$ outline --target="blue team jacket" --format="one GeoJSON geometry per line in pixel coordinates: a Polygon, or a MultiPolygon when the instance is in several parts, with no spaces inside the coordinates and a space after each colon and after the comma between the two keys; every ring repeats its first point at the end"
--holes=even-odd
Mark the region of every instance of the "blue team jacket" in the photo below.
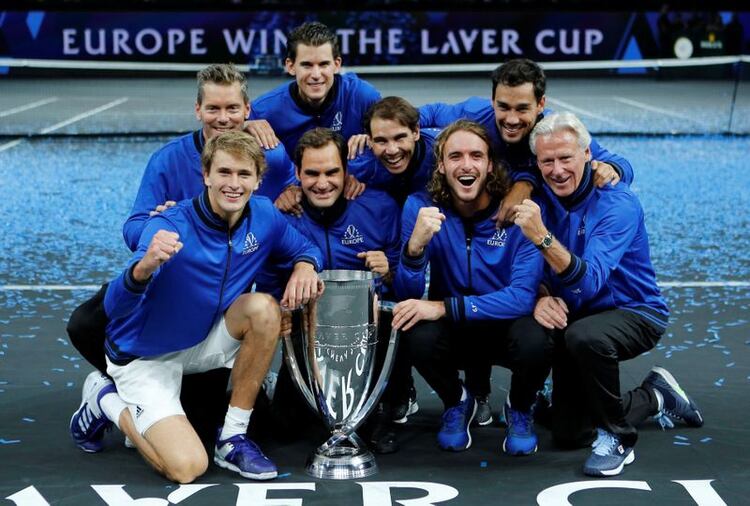
{"type": "MultiPolygon", "coordinates": [[[[152,155],[145,169],[135,201],[129,217],[123,226],[123,236],[127,245],[133,252],[136,248],[142,231],[151,211],[168,200],[179,201],[192,198],[200,194],[204,188],[201,163],[200,159],[204,143],[202,131],[197,131],[174,139],[163,146],[152,155]]],[[[258,190],[254,193],[275,200],[285,187],[296,182],[294,165],[282,146],[265,151],[267,170],[258,190]]]]}
{"type": "Polygon", "coordinates": [[[148,220],[136,250],[124,272],[111,282],[105,295],[104,305],[109,321],[106,331],[105,350],[110,359],[118,363],[124,363],[137,357],[153,356],[188,348],[204,340],[212,326],[238,296],[252,284],[256,275],[269,257],[295,262],[308,261],[320,270],[322,258],[319,250],[293,228],[267,198],[252,196],[241,220],[230,231],[225,222],[211,211],[207,192],[191,200],[182,201],[176,206],[148,220]],[[132,278],[132,268],[144,255],[154,234],[161,229],[177,232],[184,245],[182,250],[158,269],[147,283],[139,284],[132,278]]]}
{"type": "MultiPolygon", "coordinates": [[[[465,101],[456,104],[432,103],[420,107],[420,124],[423,128],[432,127],[444,128],[449,124],[459,119],[467,119],[477,122],[486,128],[493,143],[497,156],[506,161],[509,166],[509,175],[514,182],[525,181],[531,183],[537,190],[543,186],[535,155],[531,151],[527,137],[517,144],[508,144],[503,141],[495,121],[494,110],[490,100],[478,97],[471,97],[465,101]]],[[[621,177],[621,181],[629,185],[633,182],[634,175],[632,166],[628,160],[621,156],[610,152],[592,138],[590,147],[593,160],[609,163],[617,170],[621,177]]],[[[550,110],[545,110],[544,114],[551,114],[550,110]]],[[[542,114],[538,119],[542,119],[542,114]]]]}
{"type": "Polygon", "coordinates": [[[648,238],[645,226],[643,210],[638,199],[626,185],[597,187],[593,185],[589,163],[587,163],[579,189],[567,199],[560,199],[545,185],[548,228],[573,256],[570,266],[557,276],[548,269],[546,279],[553,294],[561,296],[566,302],[570,311],[578,317],[597,313],[608,309],[619,308],[636,312],[661,329],[667,328],[669,309],[657,285],[655,273],[651,263],[648,238]]]}
{"type": "Polygon", "coordinates": [[[426,272],[428,261],[430,266],[430,285],[428,299],[433,300],[445,300],[448,319],[455,321],[465,321],[518,318],[532,313],[543,270],[543,258],[534,245],[524,237],[519,228],[514,225],[497,230],[491,216],[497,211],[499,202],[495,199],[486,209],[469,219],[464,219],[451,209],[436,205],[425,191],[408,197],[402,215],[402,251],[394,282],[394,288],[399,299],[420,298],[424,292],[426,272]],[[421,256],[414,258],[407,255],[406,250],[420,207],[436,206],[447,216],[442,228],[432,239],[421,256]]]}
{"type": "MultiPolygon", "coordinates": [[[[310,206],[304,198],[302,202],[304,212],[301,217],[285,215],[288,222],[322,251],[324,269],[367,270],[364,260],[356,257],[357,253],[374,250],[384,251],[389,262],[389,269],[394,272],[397,267],[400,253],[399,224],[400,211],[394,200],[381,191],[368,188],[354,200],[348,201],[342,197],[330,208],[323,211],[310,206]]],[[[256,291],[271,293],[277,297],[281,295],[290,271],[290,264],[268,264],[259,275],[256,284],[256,291]]]]}
{"type": "Polygon", "coordinates": [[[366,151],[353,160],[349,162],[348,171],[369,187],[383,190],[393,197],[399,205],[402,207],[408,195],[426,190],[427,185],[431,178],[435,166],[434,145],[440,129],[420,129],[420,138],[415,145],[415,149],[408,167],[403,173],[394,175],[389,172],[375,156],[371,150],[366,151]]]}
{"type": "Polygon", "coordinates": [[[293,158],[293,152],[301,136],[307,131],[317,127],[324,127],[340,133],[347,141],[352,135],[364,133],[363,119],[370,106],[381,98],[379,92],[369,83],[359,78],[353,73],[334,75],[334,84],[320,108],[312,108],[298,97],[296,82],[281,85],[255,99],[252,103],[249,120],[265,119],[270,123],[276,135],[286,147],[289,156],[293,158]]]}

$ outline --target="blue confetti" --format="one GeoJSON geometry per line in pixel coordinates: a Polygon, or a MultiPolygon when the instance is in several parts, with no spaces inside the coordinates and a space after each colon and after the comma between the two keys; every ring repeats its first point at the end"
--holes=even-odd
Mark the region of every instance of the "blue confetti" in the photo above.
{"type": "Polygon", "coordinates": [[[724,383],[724,378],[721,378],[714,382],[714,385],[718,387],[722,387],[724,383]]]}
{"type": "Polygon", "coordinates": [[[67,382],[66,385],[66,387],[73,387],[74,385],[74,383],[72,382],[67,382]]]}
{"type": "Polygon", "coordinates": [[[689,446],[692,444],[688,442],[674,441],[673,442],[674,445],[685,446],[689,446]]]}
{"type": "Polygon", "coordinates": [[[728,350],[724,350],[722,353],[725,355],[729,355],[732,353],[728,350]]]}
{"type": "Polygon", "coordinates": [[[31,423],[35,422],[35,419],[26,417],[25,417],[21,419],[23,420],[22,421],[31,423]]]}
{"type": "Polygon", "coordinates": [[[679,435],[675,435],[674,438],[675,439],[676,439],[684,441],[688,441],[690,439],[687,437],[679,435]]]}
{"type": "Polygon", "coordinates": [[[5,445],[12,444],[16,444],[21,442],[21,440],[8,440],[1,438],[0,439],[0,444],[5,445]]]}
{"type": "Polygon", "coordinates": [[[48,381],[46,380],[41,383],[45,385],[45,386],[49,386],[52,384],[48,381]]]}
{"type": "Polygon", "coordinates": [[[733,367],[735,366],[735,362],[731,362],[731,363],[726,364],[727,369],[728,368],[733,367]]]}
{"type": "Polygon", "coordinates": [[[713,439],[710,437],[705,437],[700,440],[701,443],[706,443],[711,441],[713,439]]]}
{"type": "Polygon", "coordinates": [[[289,472],[285,473],[284,473],[277,475],[277,478],[285,478],[291,476],[291,473],[289,472]]]}
{"type": "Polygon", "coordinates": [[[480,468],[487,468],[488,464],[486,461],[481,461],[480,464],[480,468]]]}

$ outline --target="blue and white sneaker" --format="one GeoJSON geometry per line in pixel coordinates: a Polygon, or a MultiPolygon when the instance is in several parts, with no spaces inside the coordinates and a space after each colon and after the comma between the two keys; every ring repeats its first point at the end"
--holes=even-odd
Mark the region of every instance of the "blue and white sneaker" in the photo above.
{"type": "MultiPolygon", "coordinates": [[[[220,467],[237,472],[243,477],[256,480],[269,480],[277,477],[278,473],[276,465],[262,453],[259,447],[244,434],[239,434],[223,440],[217,439],[214,456],[214,462],[220,467]]],[[[219,438],[221,433],[219,428],[219,438]]]]}
{"type": "MultiPolygon", "coordinates": [[[[659,415],[666,414],[669,418],[683,420],[688,425],[694,427],[701,427],[705,423],[698,408],[694,402],[680,386],[673,376],[666,369],[658,367],[653,367],[642,383],[642,387],[653,389],[659,403],[659,415]]],[[[671,428],[668,423],[662,423],[662,427],[671,428]]]]}
{"type": "Polygon", "coordinates": [[[75,444],[85,452],[92,453],[100,452],[104,446],[102,442],[105,431],[111,427],[112,423],[102,412],[99,402],[102,397],[109,393],[116,393],[116,388],[112,381],[98,371],[94,371],[87,376],[82,389],[82,401],[80,407],[72,415],[70,423],[70,431],[75,444]]]}
{"type": "Polygon", "coordinates": [[[504,415],[507,423],[506,436],[503,442],[503,448],[504,452],[510,455],[529,455],[536,452],[538,440],[534,428],[534,421],[531,412],[526,413],[519,411],[513,410],[507,401],[504,405],[504,415]]]}
{"type": "Polygon", "coordinates": [[[465,400],[454,406],[445,410],[442,417],[443,422],[437,438],[440,448],[447,451],[462,451],[468,449],[471,445],[472,441],[470,431],[470,426],[476,411],[476,403],[474,397],[467,392],[465,400]]]}
{"type": "Polygon", "coordinates": [[[593,447],[592,453],[586,461],[583,470],[584,474],[589,476],[602,477],[619,475],[622,471],[625,465],[631,464],[635,459],[634,448],[623,446],[618,437],[611,433],[603,431],[593,447]]]}

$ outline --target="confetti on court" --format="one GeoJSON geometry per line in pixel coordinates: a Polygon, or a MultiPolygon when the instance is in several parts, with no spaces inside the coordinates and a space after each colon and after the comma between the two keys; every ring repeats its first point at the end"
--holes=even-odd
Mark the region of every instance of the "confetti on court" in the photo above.
{"type": "Polygon", "coordinates": [[[721,378],[714,382],[714,385],[718,387],[722,387],[724,384],[725,379],[723,378],[721,378]]]}

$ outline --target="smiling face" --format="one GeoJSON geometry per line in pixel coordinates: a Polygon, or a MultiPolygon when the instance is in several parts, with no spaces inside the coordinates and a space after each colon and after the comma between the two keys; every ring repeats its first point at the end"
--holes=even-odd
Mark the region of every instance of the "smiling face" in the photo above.
{"type": "Polygon", "coordinates": [[[311,205],[318,208],[327,208],[332,206],[340,196],[344,188],[345,172],[338,148],[332,141],[321,148],[308,147],[303,152],[299,168],[297,168],[297,176],[300,181],[302,191],[311,205]]]}
{"type": "Polygon", "coordinates": [[[326,43],[320,46],[311,46],[299,43],[296,48],[296,56],[293,62],[289,57],[285,61],[285,66],[288,73],[295,77],[300,97],[306,102],[314,106],[320,105],[325,99],[334,84],[334,75],[339,72],[341,65],[341,58],[334,58],[331,43],[326,43]]]}
{"type": "Polygon", "coordinates": [[[203,85],[202,92],[202,100],[200,104],[196,103],[195,108],[196,117],[203,125],[203,133],[206,141],[222,132],[233,130],[241,130],[249,113],[249,105],[243,98],[240,83],[220,84],[208,82],[203,85]]]}
{"type": "Polygon", "coordinates": [[[489,157],[487,144],[477,135],[471,132],[463,130],[458,130],[449,136],[444,143],[441,160],[439,160],[437,170],[444,175],[451,194],[454,206],[464,215],[469,215],[478,210],[483,209],[489,204],[491,198],[486,189],[487,178],[492,168],[492,163],[489,157]]]}
{"type": "Polygon", "coordinates": [[[521,142],[531,131],[535,125],[539,114],[544,110],[545,97],[543,96],[537,101],[534,91],[534,87],[531,81],[517,86],[508,86],[500,83],[496,88],[493,99],[493,103],[496,125],[502,138],[506,143],[513,144],[521,142]]]}
{"type": "Polygon", "coordinates": [[[223,150],[217,150],[213,156],[211,165],[207,172],[204,169],[204,183],[208,190],[208,195],[212,210],[223,219],[228,222],[230,227],[234,225],[241,215],[251,195],[258,187],[259,183],[257,167],[252,160],[236,156],[223,150]]]}
{"type": "Polygon", "coordinates": [[[591,157],[590,147],[582,148],[579,144],[575,134],[567,130],[559,130],[551,134],[537,137],[535,141],[535,146],[537,154],[537,162],[545,182],[558,197],[566,197],[574,193],[580,184],[583,175],[585,164],[591,157]]]}
{"type": "Polygon", "coordinates": [[[418,126],[415,132],[396,120],[374,117],[370,122],[370,135],[373,153],[391,174],[400,174],[406,170],[412,158],[420,135],[418,126]]]}

